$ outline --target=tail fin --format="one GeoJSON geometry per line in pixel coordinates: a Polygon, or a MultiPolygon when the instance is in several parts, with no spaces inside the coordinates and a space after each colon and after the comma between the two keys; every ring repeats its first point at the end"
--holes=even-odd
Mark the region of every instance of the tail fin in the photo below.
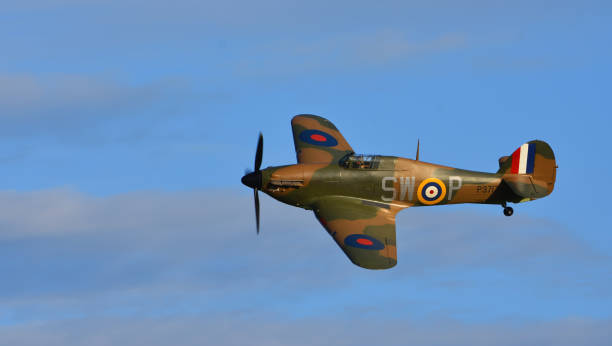
{"type": "Polygon", "coordinates": [[[500,167],[497,173],[503,175],[502,179],[519,198],[520,201],[525,201],[545,197],[553,191],[556,175],[556,163],[553,151],[549,145],[543,141],[535,140],[524,144],[514,151],[511,156],[506,156],[499,159],[499,163],[500,167]]]}

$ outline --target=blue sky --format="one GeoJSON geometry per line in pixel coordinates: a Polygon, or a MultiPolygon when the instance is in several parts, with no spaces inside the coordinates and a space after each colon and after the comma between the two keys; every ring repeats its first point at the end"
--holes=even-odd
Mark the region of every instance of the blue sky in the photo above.
{"type": "Polygon", "coordinates": [[[324,344],[515,345],[605,345],[612,335],[612,225],[608,216],[611,162],[608,158],[611,101],[609,95],[612,54],[611,7],[605,1],[489,1],[375,2],[276,1],[213,3],[198,1],[110,1],[30,0],[0,5],[0,274],[0,341],[15,345],[46,345],[187,344],[324,344]],[[301,113],[319,114],[333,121],[356,151],[413,157],[418,137],[421,141],[421,160],[482,171],[496,171],[498,159],[530,139],[543,139],[553,146],[559,167],[556,188],[551,197],[515,206],[515,216],[504,218],[498,206],[469,205],[407,209],[397,219],[399,265],[388,271],[366,271],[351,264],[310,213],[262,197],[262,235],[255,236],[251,192],[238,182],[245,169],[252,166],[258,130],[265,135],[264,166],[292,163],[295,159],[290,128],[291,116],[301,113]]]}

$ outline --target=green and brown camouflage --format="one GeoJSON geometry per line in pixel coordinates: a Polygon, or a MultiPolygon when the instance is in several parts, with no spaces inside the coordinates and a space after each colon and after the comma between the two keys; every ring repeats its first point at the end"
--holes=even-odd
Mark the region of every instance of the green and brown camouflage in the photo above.
{"type": "Polygon", "coordinates": [[[298,164],[266,168],[242,177],[245,185],[258,189],[284,203],[313,211],[320,222],[355,265],[370,269],[384,269],[393,267],[397,262],[395,227],[395,216],[399,211],[409,207],[467,203],[497,204],[504,206],[504,214],[511,215],[512,211],[507,202],[519,203],[544,197],[551,193],[555,184],[556,165],[553,152],[549,145],[542,141],[536,140],[523,144],[512,155],[499,158],[499,169],[496,173],[476,172],[392,156],[356,154],[338,130],[329,120],[313,115],[297,115],[291,121],[298,164]]]}

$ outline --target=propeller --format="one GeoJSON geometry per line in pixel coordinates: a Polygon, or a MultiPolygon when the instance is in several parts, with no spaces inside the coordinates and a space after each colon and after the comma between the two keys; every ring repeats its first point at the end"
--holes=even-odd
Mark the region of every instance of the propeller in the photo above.
{"type": "Polygon", "coordinates": [[[259,135],[256,152],[255,163],[255,171],[259,171],[261,166],[262,161],[263,149],[263,136],[261,132],[260,131],[259,135]]]}
{"type": "Polygon", "coordinates": [[[262,177],[260,167],[261,167],[263,152],[263,136],[261,132],[259,135],[256,152],[254,166],[254,172],[245,172],[245,174],[241,180],[243,184],[251,188],[253,188],[254,192],[255,214],[256,220],[256,226],[257,234],[259,234],[260,216],[260,208],[259,201],[258,192],[261,188],[262,184],[262,177]]]}

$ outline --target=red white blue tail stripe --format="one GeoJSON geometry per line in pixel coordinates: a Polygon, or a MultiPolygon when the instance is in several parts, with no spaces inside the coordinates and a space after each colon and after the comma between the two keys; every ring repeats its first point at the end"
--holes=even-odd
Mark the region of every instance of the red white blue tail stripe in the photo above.
{"type": "Polygon", "coordinates": [[[518,174],[529,174],[533,173],[535,157],[535,153],[536,143],[525,143],[515,151],[512,155],[512,162],[511,173],[518,174]]]}

